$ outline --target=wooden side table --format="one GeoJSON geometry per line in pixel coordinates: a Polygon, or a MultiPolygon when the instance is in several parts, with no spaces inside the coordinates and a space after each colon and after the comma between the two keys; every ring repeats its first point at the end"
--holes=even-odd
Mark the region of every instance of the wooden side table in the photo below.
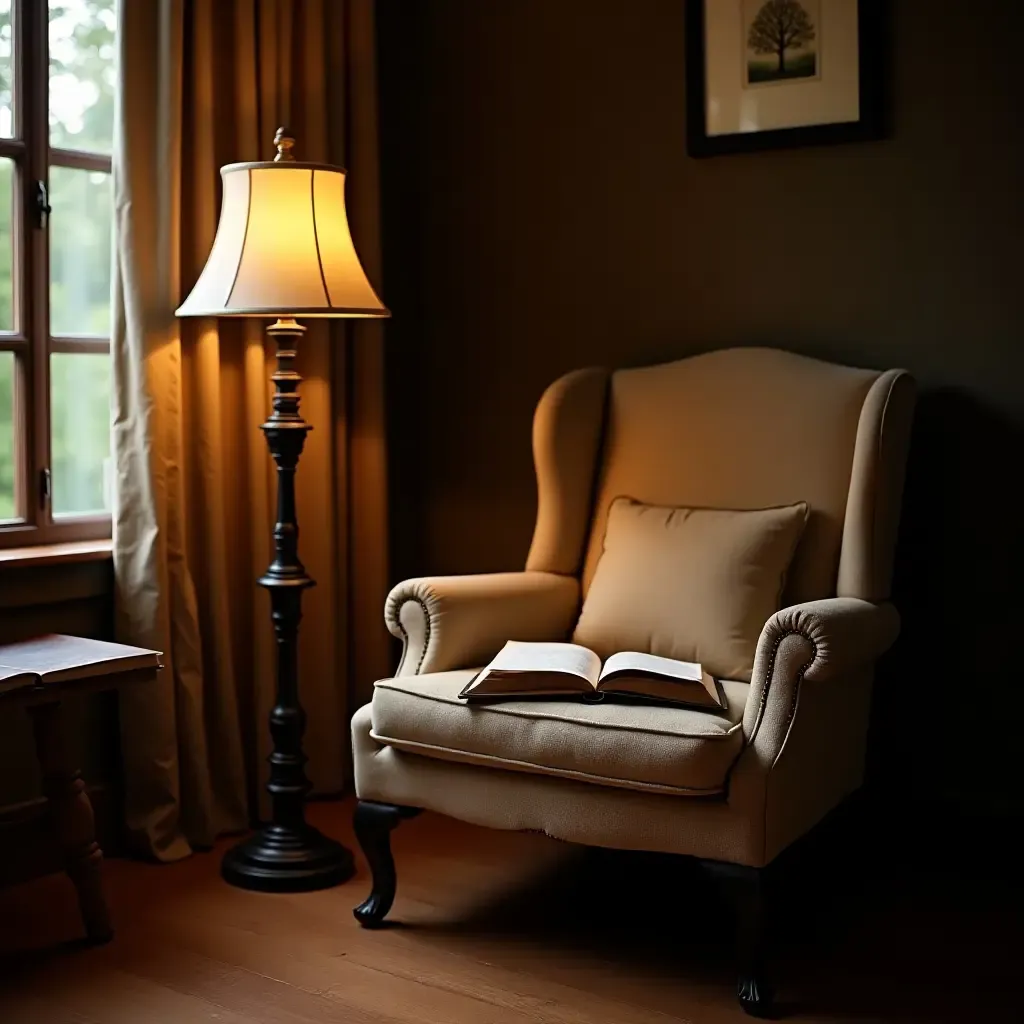
{"type": "Polygon", "coordinates": [[[64,867],[76,890],[82,920],[88,940],[97,944],[109,941],[114,934],[102,884],[102,851],[96,839],[94,813],[80,772],[69,763],[64,735],[61,708],[62,699],[69,693],[80,694],[106,691],[130,684],[155,680],[157,669],[144,669],[88,679],[16,690],[0,696],[0,714],[6,709],[24,708],[31,718],[36,752],[43,778],[43,788],[52,830],[62,852],[64,867]]]}

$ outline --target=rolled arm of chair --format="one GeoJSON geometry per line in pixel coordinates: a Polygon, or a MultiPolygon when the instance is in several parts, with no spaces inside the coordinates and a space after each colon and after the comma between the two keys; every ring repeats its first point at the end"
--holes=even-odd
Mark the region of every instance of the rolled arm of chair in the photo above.
{"type": "Polygon", "coordinates": [[[579,611],[580,588],[577,578],[535,571],[524,572],[414,578],[396,585],[387,598],[385,616],[388,631],[403,641],[403,653],[396,675],[405,676],[470,667],[487,662],[510,639],[529,641],[560,641],[568,638],[579,611]]]}
{"type": "Polygon", "coordinates": [[[801,681],[824,682],[854,673],[870,665],[892,645],[898,635],[900,622],[896,609],[889,603],[875,604],[855,598],[832,598],[790,606],[775,613],[762,630],[755,658],[750,696],[745,710],[743,729],[748,745],[756,742],[767,753],[780,750],[793,717],[801,681]]]}
{"type": "Polygon", "coordinates": [[[748,822],[753,862],[765,864],[806,831],[861,784],[870,704],[872,663],[891,645],[899,630],[899,618],[893,606],[846,598],[808,602],[780,610],[767,622],[760,636],[743,723],[745,746],[730,774],[728,801],[732,810],[748,822]]]}

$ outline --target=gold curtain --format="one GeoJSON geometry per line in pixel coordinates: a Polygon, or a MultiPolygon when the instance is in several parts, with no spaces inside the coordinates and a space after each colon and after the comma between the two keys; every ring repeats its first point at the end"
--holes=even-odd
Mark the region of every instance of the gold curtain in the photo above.
{"type": "MultiPolygon", "coordinates": [[[[142,850],[170,861],[267,812],[263,787],[270,742],[266,719],[274,698],[274,644],[268,596],[253,582],[269,563],[276,479],[259,426],[269,411],[271,355],[260,321],[175,320],[173,312],[202,269],[214,236],[219,208],[219,167],[226,162],[270,159],[277,125],[292,128],[298,158],[346,166],[348,209],[355,243],[372,282],[380,287],[373,0],[149,0],[119,5],[120,92],[114,162],[116,228],[113,429],[117,490],[114,536],[118,638],[163,650],[165,667],[157,684],[122,694],[121,722],[129,830],[142,850]]],[[[309,323],[300,358],[303,415],[313,425],[297,476],[301,557],[318,585],[305,596],[300,649],[300,693],[308,714],[308,772],[318,793],[340,792],[349,778],[348,719],[387,665],[388,645],[381,618],[386,584],[386,486],[383,411],[383,357],[379,324],[309,323]]]]}

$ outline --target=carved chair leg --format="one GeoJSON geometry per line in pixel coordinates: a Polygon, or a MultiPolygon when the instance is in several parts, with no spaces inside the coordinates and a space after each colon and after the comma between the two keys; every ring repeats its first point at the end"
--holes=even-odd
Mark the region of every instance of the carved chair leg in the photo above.
{"type": "Polygon", "coordinates": [[[96,944],[108,941],[113,935],[109,913],[102,887],[102,852],[96,840],[93,810],[79,772],[71,768],[66,757],[59,702],[30,706],[36,750],[43,777],[44,791],[53,828],[63,854],[66,871],[76,889],[82,919],[88,939],[96,944]]]}
{"type": "Polygon", "coordinates": [[[718,862],[704,862],[704,866],[720,883],[734,910],[736,921],[736,946],[738,973],[737,996],[741,1007],[750,1017],[771,1018],[774,1012],[774,994],[767,979],[766,962],[766,939],[765,870],[718,862]]]}
{"type": "Polygon", "coordinates": [[[396,889],[396,873],[390,845],[390,834],[401,821],[415,816],[420,813],[420,809],[360,800],[357,804],[354,816],[354,830],[361,848],[370,866],[372,874],[372,890],[366,900],[353,910],[354,915],[363,927],[372,928],[381,926],[394,901],[396,889]]]}

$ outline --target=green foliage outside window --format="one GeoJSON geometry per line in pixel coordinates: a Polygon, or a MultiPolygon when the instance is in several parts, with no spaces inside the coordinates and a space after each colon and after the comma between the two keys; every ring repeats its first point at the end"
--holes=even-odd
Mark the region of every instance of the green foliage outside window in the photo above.
{"type": "MultiPolygon", "coordinates": [[[[50,321],[52,335],[109,335],[112,204],[110,176],[102,172],[50,166],[50,321]]],[[[50,145],[69,150],[109,154],[112,146],[115,79],[115,0],[51,0],[49,7],[50,145]]],[[[104,471],[109,462],[109,356],[92,353],[54,354],[51,358],[51,466],[54,487],[53,512],[103,511],[105,504],[104,471]]],[[[0,331],[14,329],[15,266],[12,211],[16,185],[13,161],[0,158],[0,331]]],[[[0,520],[14,516],[14,354],[0,352],[0,520]]],[[[0,0],[0,137],[13,137],[13,76],[11,0],[0,0]]]]}

